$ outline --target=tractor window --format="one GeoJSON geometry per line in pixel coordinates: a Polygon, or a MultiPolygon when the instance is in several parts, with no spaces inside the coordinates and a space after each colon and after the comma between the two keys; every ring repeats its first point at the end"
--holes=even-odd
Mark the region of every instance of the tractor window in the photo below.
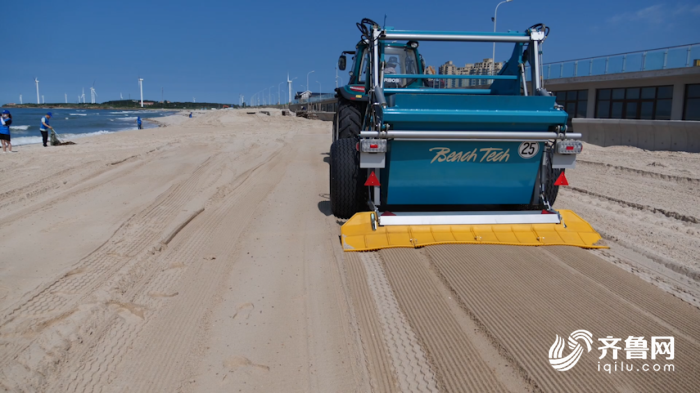
{"type": "Polygon", "coordinates": [[[366,79],[367,71],[367,67],[369,60],[369,52],[366,48],[363,52],[362,57],[360,64],[359,75],[360,75],[358,81],[359,84],[364,84],[366,79]]]}
{"type": "Polygon", "coordinates": [[[402,87],[406,87],[415,81],[415,79],[396,78],[392,78],[391,74],[418,74],[417,60],[416,55],[414,50],[406,47],[390,47],[388,46],[384,48],[384,59],[385,63],[384,74],[384,85],[389,88],[402,87]]]}

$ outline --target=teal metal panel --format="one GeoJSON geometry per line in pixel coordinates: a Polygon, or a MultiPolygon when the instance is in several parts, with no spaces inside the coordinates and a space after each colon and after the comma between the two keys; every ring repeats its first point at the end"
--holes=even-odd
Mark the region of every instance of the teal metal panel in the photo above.
{"type": "Polygon", "coordinates": [[[487,94],[485,95],[491,94],[491,89],[442,89],[420,88],[384,88],[383,90],[385,94],[393,94],[397,93],[402,94],[428,94],[435,95],[433,94],[454,95],[477,94],[482,95],[487,94]]]}
{"type": "Polygon", "coordinates": [[[553,126],[566,124],[567,118],[566,112],[555,108],[555,97],[533,96],[477,96],[430,94],[397,94],[389,100],[394,105],[384,110],[384,121],[396,130],[456,130],[469,131],[473,130],[488,131],[547,131],[553,126]]]}
{"type": "Polygon", "coordinates": [[[423,79],[478,79],[485,80],[489,79],[500,80],[518,80],[518,75],[446,75],[440,74],[436,75],[428,74],[385,74],[385,77],[398,78],[423,79]]]}
{"type": "Polygon", "coordinates": [[[386,188],[386,203],[404,205],[479,205],[502,204],[530,204],[538,171],[542,156],[543,143],[538,143],[538,150],[528,158],[523,158],[519,153],[520,142],[463,142],[429,141],[391,141],[388,159],[387,174],[382,181],[386,188]]]}
{"type": "Polygon", "coordinates": [[[529,37],[529,33],[513,31],[509,32],[468,32],[446,31],[431,31],[409,30],[400,30],[386,29],[387,33],[394,34],[428,35],[452,35],[456,36],[465,35],[481,36],[486,37],[529,37]]]}

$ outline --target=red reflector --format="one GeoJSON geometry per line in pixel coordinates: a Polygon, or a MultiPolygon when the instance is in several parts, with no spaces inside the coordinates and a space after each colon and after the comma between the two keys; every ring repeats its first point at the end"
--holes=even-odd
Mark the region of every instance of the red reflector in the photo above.
{"type": "Polygon", "coordinates": [[[574,148],[573,146],[567,146],[566,149],[567,151],[571,151],[575,149],[574,148]]]}
{"type": "Polygon", "coordinates": [[[378,144],[370,144],[370,148],[374,149],[378,148],[378,144]]]}
{"type": "Polygon", "coordinates": [[[382,216],[396,216],[395,214],[387,211],[387,212],[382,213],[381,217],[382,216]]]}
{"type": "Polygon", "coordinates": [[[370,174],[370,175],[364,185],[367,186],[380,186],[380,183],[376,176],[374,171],[373,170],[370,174]]]}
{"type": "Polygon", "coordinates": [[[555,214],[555,213],[548,211],[543,209],[541,214],[555,214]]]}
{"type": "Polygon", "coordinates": [[[352,86],[351,85],[350,90],[358,92],[364,92],[365,88],[361,86],[352,86]]]}
{"type": "Polygon", "coordinates": [[[359,144],[359,143],[360,142],[356,143],[356,151],[360,151],[359,144]]]}
{"type": "Polygon", "coordinates": [[[569,184],[565,176],[564,172],[562,172],[555,182],[554,185],[555,186],[568,186],[569,184]]]}

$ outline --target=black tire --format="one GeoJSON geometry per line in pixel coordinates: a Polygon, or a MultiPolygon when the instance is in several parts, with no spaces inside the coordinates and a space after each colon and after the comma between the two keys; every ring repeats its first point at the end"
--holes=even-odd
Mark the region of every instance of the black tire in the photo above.
{"type": "Polygon", "coordinates": [[[362,107],[358,104],[347,100],[341,97],[339,98],[337,115],[338,119],[338,139],[353,138],[357,137],[361,131],[362,121],[362,107]]]}
{"type": "MultiPolygon", "coordinates": [[[[550,147],[545,152],[548,156],[546,169],[546,181],[544,191],[544,196],[551,206],[553,207],[557,197],[559,189],[559,186],[554,186],[554,184],[558,178],[564,171],[564,169],[558,169],[552,168],[553,152],[550,147]]],[[[528,206],[522,206],[523,209],[535,209],[539,210],[547,208],[540,197],[540,174],[538,171],[538,181],[536,182],[535,191],[532,204],[528,206]]]]}
{"type": "Polygon", "coordinates": [[[337,134],[338,126],[337,122],[338,120],[338,113],[337,110],[333,117],[332,134],[332,142],[335,142],[337,138],[337,134]]]}
{"type": "Polygon", "coordinates": [[[561,173],[564,173],[564,169],[554,169],[549,166],[549,175],[545,189],[545,196],[549,202],[551,206],[554,206],[559,190],[559,186],[555,186],[554,183],[557,180],[561,173]]]}
{"type": "Polygon", "coordinates": [[[363,194],[363,180],[362,171],[359,167],[359,154],[356,149],[357,140],[347,138],[335,141],[331,146],[330,157],[331,157],[330,172],[330,196],[332,213],[338,218],[345,219],[352,217],[360,208],[360,201],[363,194]]]}

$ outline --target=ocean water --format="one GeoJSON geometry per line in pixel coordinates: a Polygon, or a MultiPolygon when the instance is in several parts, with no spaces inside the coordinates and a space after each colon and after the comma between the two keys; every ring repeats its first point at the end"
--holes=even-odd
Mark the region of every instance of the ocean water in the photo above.
{"type": "MultiPolygon", "coordinates": [[[[41,119],[47,112],[52,112],[53,115],[50,120],[50,125],[54,127],[61,140],[72,140],[87,136],[137,129],[136,121],[138,116],[144,119],[167,116],[176,112],[172,111],[133,111],[111,110],[49,109],[21,108],[3,108],[11,112],[13,119],[13,123],[11,127],[12,144],[16,146],[43,142],[39,130],[41,119]]],[[[143,129],[158,127],[154,124],[143,120],[143,129]]]]}

